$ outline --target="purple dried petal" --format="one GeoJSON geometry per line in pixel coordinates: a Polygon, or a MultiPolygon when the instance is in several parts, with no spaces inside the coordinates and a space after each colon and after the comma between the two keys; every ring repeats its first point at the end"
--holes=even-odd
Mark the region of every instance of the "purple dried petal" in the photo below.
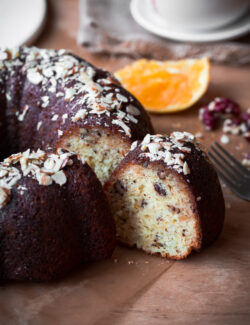
{"type": "Polygon", "coordinates": [[[234,125],[239,125],[243,122],[242,121],[240,118],[236,117],[237,118],[234,118],[230,120],[233,126],[234,125]]]}
{"type": "Polygon", "coordinates": [[[209,110],[208,107],[208,105],[200,110],[200,118],[203,123],[205,126],[207,130],[213,130],[217,127],[218,121],[217,117],[214,114],[214,112],[209,110]]]}
{"type": "Polygon", "coordinates": [[[199,110],[199,117],[203,124],[204,124],[206,129],[210,131],[215,129],[218,124],[220,119],[228,118],[224,121],[223,128],[223,132],[231,134],[241,134],[246,140],[250,141],[250,113],[249,109],[246,113],[240,113],[240,108],[238,104],[232,100],[228,98],[220,97],[222,98],[217,97],[214,101],[210,102],[207,106],[203,107],[199,110]]]}
{"type": "Polygon", "coordinates": [[[242,113],[240,116],[241,120],[245,122],[247,122],[247,124],[250,124],[250,113],[242,113]]]}
{"type": "Polygon", "coordinates": [[[207,130],[213,130],[217,127],[219,120],[219,119],[227,117],[227,115],[232,115],[235,117],[235,121],[232,123],[239,124],[241,123],[241,121],[237,119],[237,118],[240,113],[240,109],[239,105],[235,102],[228,98],[222,98],[217,98],[206,106],[200,109],[199,114],[199,116],[201,120],[206,127],[207,130]]]}
{"type": "Polygon", "coordinates": [[[228,114],[236,116],[240,114],[240,108],[238,104],[232,100],[228,98],[225,98],[221,97],[223,98],[217,98],[214,102],[214,107],[213,111],[214,111],[221,114],[228,114]]]}

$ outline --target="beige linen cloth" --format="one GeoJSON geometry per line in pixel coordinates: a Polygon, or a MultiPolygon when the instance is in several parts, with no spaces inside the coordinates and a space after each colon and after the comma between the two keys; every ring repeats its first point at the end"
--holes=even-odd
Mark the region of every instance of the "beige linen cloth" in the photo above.
{"type": "Polygon", "coordinates": [[[78,35],[78,42],[89,49],[91,52],[121,55],[126,55],[134,58],[138,58],[142,57],[160,59],[179,59],[189,57],[209,56],[211,60],[217,63],[222,63],[234,65],[241,65],[250,63],[250,37],[243,37],[240,41],[199,44],[185,43],[170,41],[154,35],[145,30],[136,23],[130,13],[129,6],[130,0],[80,0],[80,27],[78,35]]]}

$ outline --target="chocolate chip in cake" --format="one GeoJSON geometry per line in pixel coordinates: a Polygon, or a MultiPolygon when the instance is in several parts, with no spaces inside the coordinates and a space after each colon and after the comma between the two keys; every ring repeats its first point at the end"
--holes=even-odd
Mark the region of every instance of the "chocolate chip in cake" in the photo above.
{"type": "Polygon", "coordinates": [[[166,190],[164,189],[162,184],[158,183],[155,183],[154,186],[155,191],[160,195],[162,196],[166,196],[167,194],[166,190]]]}
{"type": "Polygon", "coordinates": [[[102,133],[101,132],[97,130],[97,131],[92,132],[98,136],[98,137],[102,137],[102,133]]]}
{"type": "Polygon", "coordinates": [[[146,200],[142,199],[141,204],[142,209],[143,208],[148,204],[146,200]]]}
{"type": "Polygon", "coordinates": [[[190,208],[193,213],[197,213],[197,211],[196,207],[192,204],[191,203],[190,208]]]}
{"type": "Polygon", "coordinates": [[[158,241],[161,239],[159,235],[157,234],[154,240],[154,244],[152,246],[159,248],[163,247],[164,245],[160,242],[158,241]]]}
{"type": "Polygon", "coordinates": [[[119,180],[118,179],[114,185],[115,192],[121,195],[122,197],[123,195],[127,190],[126,186],[119,180]]]}
{"type": "Polygon", "coordinates": [[[180,213],[180,209],[172,205],[167,205],[168,208],[174,213],[180,214],[178,213],[180,213]]]}

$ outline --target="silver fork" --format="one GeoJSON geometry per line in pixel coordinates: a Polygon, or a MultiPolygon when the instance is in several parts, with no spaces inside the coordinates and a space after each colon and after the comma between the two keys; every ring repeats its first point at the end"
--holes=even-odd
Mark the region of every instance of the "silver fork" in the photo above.
{"type": "Polygon", "coordinates": [[[245,200],[250,201],[250,171],[246,168],[218,143],[216,141],[215,144],[210,146],[211,149],[208,153],[220,177],[225,183],[236,195],[245,200]]]}

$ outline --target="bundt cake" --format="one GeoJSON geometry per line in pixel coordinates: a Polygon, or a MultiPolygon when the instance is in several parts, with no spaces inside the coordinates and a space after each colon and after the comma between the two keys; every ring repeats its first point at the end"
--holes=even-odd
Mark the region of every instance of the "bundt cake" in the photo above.
{"type": "Polygon", "coordinates": [[[148,133],[153,133],[153,128],[147,115],[140,103],[128,92],[118,82],[109,72],[96,68],[84,60],[64,50],[49,50],[24,47],[12,50],[0,50],[0,135],[3,140],[0,144],[1,159],[12,153],[23,151],[29,148],[33,149],[64,148],[83,156],[88,164],[93,168],[102,183],[107,179],[112,171],[125,155],[134,140],[140,140],[148,133]]]}
{"type": "Polygon", "coordinates": [[[193,135],[186,132],[175,132],[169,136],[157,135],[146,135],[142,142],[133,143],[131,150],[115,170],[103,188],[107,195],[116,224],[118,240],[128,246],[135,246],[151,254],[159,254],[163,257],[175,259],[181,259],[185,257],[193,250],[199,250],[202,246],[212,243],[219,235],[223,227],[225,209],[223,196],[216,172],[205,154],[197,143],[193,135]]]}
{"type": "Polygon", "coordinates": [[[57,154],[47,153],[41,150],[33,151],[28,150],[22,153],[14,154],[0,163],[0,279],[47,281],[60,278],[68,273],[84,262],[99,260],[111,256],[115,245],[115,226],[100,182],[89,166],[81,161],[72,153],[59,149],[57,154]]]}

